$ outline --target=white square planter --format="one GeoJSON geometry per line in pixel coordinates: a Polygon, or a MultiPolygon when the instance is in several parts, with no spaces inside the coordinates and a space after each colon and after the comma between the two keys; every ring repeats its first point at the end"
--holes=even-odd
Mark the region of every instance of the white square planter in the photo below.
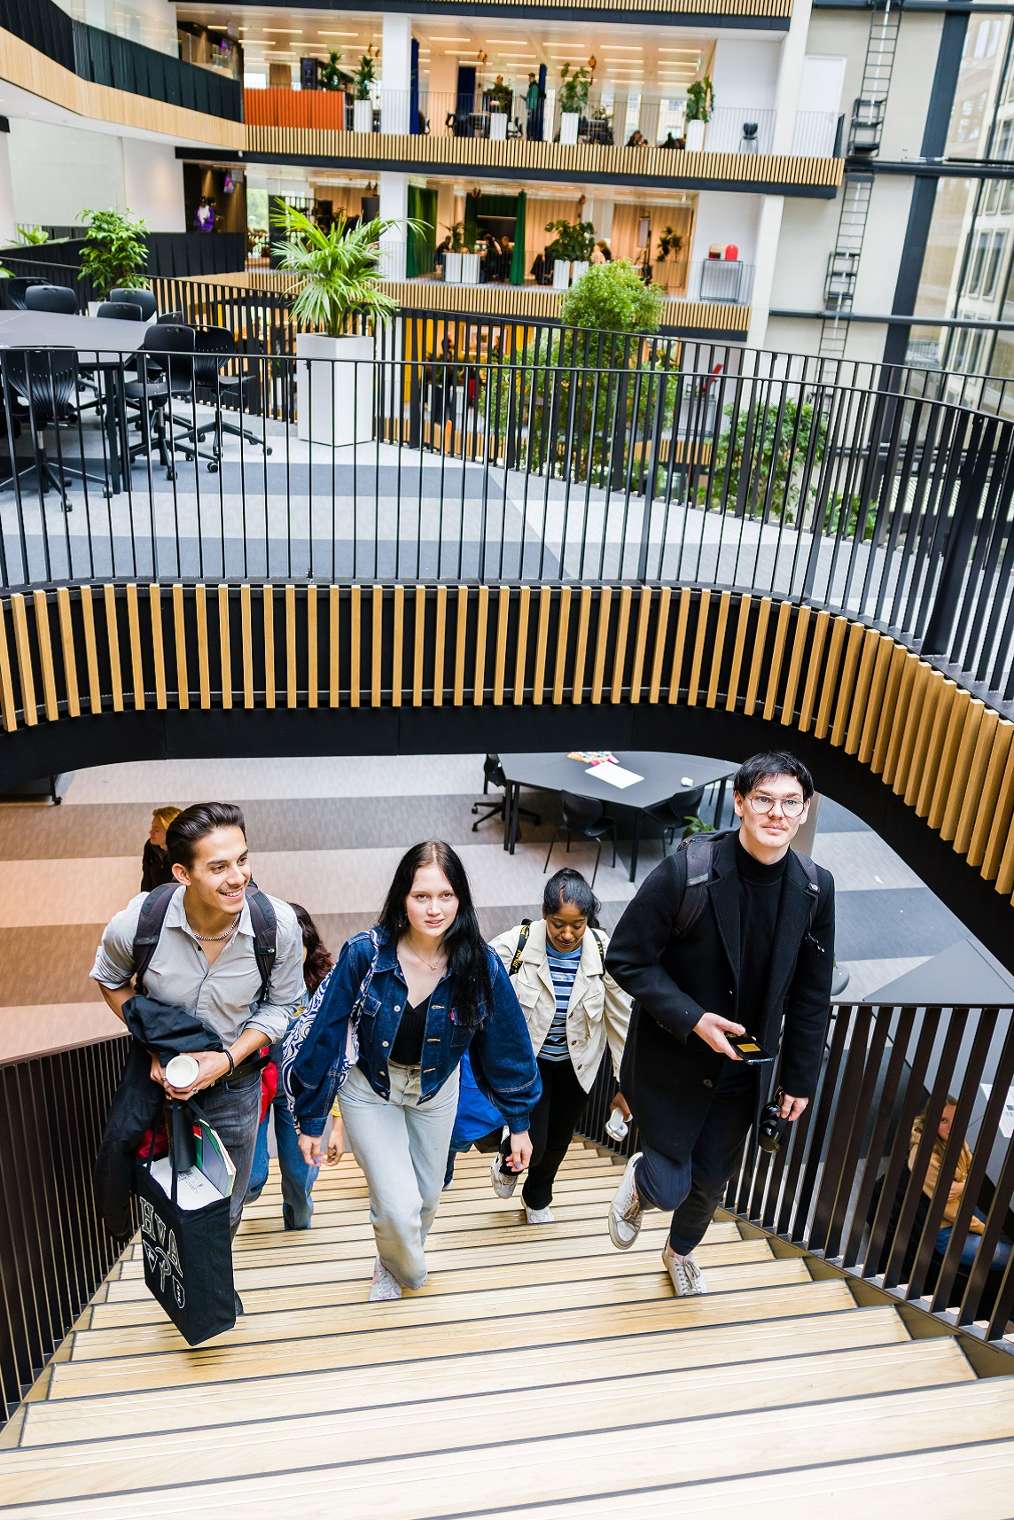
{"type": "Polygon", "coordinates": [[[372,441],[374,414],[374,370],[371,362],[374,356],[373,339],[361,336],[337,338],[316,334],[300,333],[296,338],[297,378],[297,436],[301,440],[334,448],[372,441]]]}
{"type": "Polygon", "coordinates": [[[571,285],[576,284],[581,277],[587,272],[590,266],[590,261],[584,260],[573,261],[571,265],[571,285]]]}
{"type": "Polygon", "coordinates": [[[489,139],[494,140],[506,140],[508,116],[501,112],[492,112],[490,116],[489,139]]]}
{"type": "Polygon", "coordinates": [[[353,128],[356,133],[373,133],[373,104],[371,100],[356,99],[353,104],[353,128]]]}
{"type": "Polygon", "coordinates": [[[576,144],[578,140],[578,131],[580,118],[579,113],[563,112],[560,119],[560,144],[576,144]]]}
{"type": "Polygon", "coordinates": [[[706,124],[699,120],[693,120],[686,123],[685,138],[686,152],[703,151],[705,142],[706,124]]]}
{"type": "Polygon", "coordinates": [[[461,283],[467,285],[478,285],[480,276],[480,256],[475,253],[463,253],[461,257],[462,264],[461,283]]]}
{"type": "Polygon", "coordinates": [[[448,284],[462,284],[462,261],[463,255],[459,252],[449,252],[445,253],[444,268],[444,281],[448,284]]]}
{"type": "Polygon", "coordinates": [[[571,267],[571,262],[557,259],[553,265],[553,288],[559,290],[565,290],[569,287],[571,267]]]}

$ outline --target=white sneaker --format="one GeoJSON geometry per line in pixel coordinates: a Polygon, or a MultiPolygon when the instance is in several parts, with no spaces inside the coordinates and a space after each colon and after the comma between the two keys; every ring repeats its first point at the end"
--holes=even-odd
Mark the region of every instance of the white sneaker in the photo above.
{"type": "Polygon", "coordinates": [[[706,1281],[703,1274],[691,1254],[684,1256],[672,1254],[664,1247],[662,1254],[662,1261],[668,1273],[677,1297],[697,1296],[707,1293],[706,1281]]]}
{"type": "Polygon", "coordinates": [[[492,1161],[490,1171],[491,1180],[494,1192],[500,1199],[507,1199],[512,1198],[521,1174],[501,1169],[501,1156],[498,1152],[492,1161]]]}
{"type": "Polygon", "coordinates": [[[539,1209],[534,1209],[526,1205],[525,1208],[527,1224],[532,1225],[546,1224],[555,1222],[555,1218],[549,1206],[539,1209]]]}
{"type": "Polygon", "coordinates": [[[371,1286],[368,1298],[369,1302],[386,1301],[400,1299],[402,1295],[402,1288],[400,1283],[386,1267],[378,1257],[375,1262],[371,1286]]]}
{"type": "Polygon", "coordinates": [[[637,1152],[628,1161],[620,1184],[611,1202],[607,1219],[609,1235],[614,1246],[622,1250],[629,1249],[636,1240],[642,1224],[644,1211],[638,1197],[634,1180],[634,1170],[643,1153],[637,1152]]]}

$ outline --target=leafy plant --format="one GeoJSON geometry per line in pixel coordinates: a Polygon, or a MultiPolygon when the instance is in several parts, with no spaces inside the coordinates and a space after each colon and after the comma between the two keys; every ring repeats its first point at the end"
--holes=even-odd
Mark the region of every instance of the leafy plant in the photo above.
{"type": "Polygon", "coordinates": [[[509,115],[513,101],[513,94],[509,86],[503,80],[498,80],[488,89],[488,94],[492,111],[509,115]]]}
{"type": "MultiPolygon", "coordinates": [[[[717,507],[723,500],[744,516],[795,522],[809,507],[821,476],[820,466],[827,448],[827,415],[822,411],[815,412],[812,402],[787,399],[782,403],[739,409],[733,424],[733,407],[727,407],[724,414],[730,425],[722,428],[707,484],[698,485],[697,498],[700,505],[717,507]],[[805,499],[801,490],[804,475],[808,483],[805,499]]],[[[840,500],[829,505],[832,513],[842,505],[840,500]]]]}
{"type": "MultiPolygon", "coordinates": [[[[615,259],[610,262],[591,266],[581,281],[567,292],[562,303],[561,322],[563,328],[587,329],[606,334],[646,333],[657,330],[661,320],[662,297],[655,288],[645,285],[638,270],[629,260],[615,259]]],[[[607,367],[616,367],[611,349],[615,346],[617,354],[628,349],[630,345],[623,341],[614,345],[606,343],[607,367]]]]}
{"type": "Polygon", "coordinates": [[[572,68],[570,64],[564,64],[561,70],[561,85],[559,100],[561,112],[571,114],[582,114],[587,108],[592,80],[591,70],[585,66],[572,68]]]}
{"type": "Polygon", "coordinates": [[[665,262],[671,256],[678,258],[683,246],[683,237],[668,224],[661,232],[659,239],[658,262],[665,262]]]}
{"type": "Polygon", "coordinates": [[[714,108],[713,86],[710,77],[705,76],[690,85],[687,92],[686,121],[699,121],[706,124],[710,119],[714,108]]]}
{"type": "Polygon", "coordinates": [[[80,257],[79,280],[90,278],[97,293],[107,297],[112,289],[122,286],[143,287],[147,282],[143,277],[148,261],[145,221],[127,211],[85,209],[79,215],[87,230],[80,257]]]}
{"type": "Polygon", "coordinates": [[[442,224],[444,228],[450,235],[451,244],[449,251],[455,253],[467,252],[464,224],[461,220],[452,224],[442,224]]]}
{"type": "Polygon", "coordinates": [[[18,244],[22,246],[38,246],[49,242],[49,235],[42,226],[35,225],[16,224],[16,239],[18,244]]]}
{"type": "Polygon", "coordinates": [[[595,242],[595,231],[594,224],[590,222],[572,222],[561,218],[546,224],[545,231],[557,233],[554,241],[546,247],[545,254],[555,260],[574,261],[589,261],[595,242]]]}
{"type": "Polygon", "coordinates": [[[714,832],[714,825],[706,822],[697,815],[685,815],[683,819],[684,827],[682,834],[683,839],[705,833],[714,832]]]}
{"type": "Polygon", "coordinates": [[[371,47],[361,58],[353,77],[355,98],[359,100],[370,100],[372,88],[376,81],[376,59],[371,47]]]}
{"type": "Polygon", "coordinates": [[[396,301],[379,288],[380,236],[391,228],[400,226],[417,233],[429,232],[428,224],[410,219],[403,223],[377,218],[348,229],[345,214],[340,215],[325,233],[303,212],[283,203],[276,207],[271,222],[287,235],[272,246],[279,268],[299,276],[300,285],[291,302],[291,316],[299,324],[337,338],[345,332],[351,313],[364,312],[383,324],[398,310],[396,301]]]}
{"type": "Polygon", "coordinates": [[[327,61],[323,64],[320,73],[320,79],[323,88],[329,90],[337,90],[341,88],[348,77],[340,67],[342,53],[336,49],[329,53],[327,61]]]}

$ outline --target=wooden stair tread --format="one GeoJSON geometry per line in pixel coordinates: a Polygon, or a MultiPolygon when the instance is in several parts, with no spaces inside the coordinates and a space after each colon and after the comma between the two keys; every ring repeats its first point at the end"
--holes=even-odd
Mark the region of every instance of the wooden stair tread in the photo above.
{"type": "MultiPolygon", "coordinates": [[[[587,1338],[619,1338],[669,1329],[776,1319],[830,1312],[854,1304],[845,1282],[831,1280],[769,1289],[735,1291],[698,1297],[514,1316],[460,1323],[454,1329],[454,1350],[457,1355],[493,1350],[499,1345],[569,1344],[587,1338]]],[[[204,1350],[160,1352],[129,1358],[53,1363],[50,1398],[87,1391],[168,1386],[270,1373],[277,1368],[280,1346],[223,1344],[204,1350]]],[[[287,1340],[283,1343],[286,1363],[308,1370],[400,1362],[432,1356],[435,1339],[433,1329],[425,1325],[287,1340]]]]}
{"type": "MultiPolygon", "coordinates": [[[[448,1327],[480,1320],[570,1311],[575,1306],[587,1307],[656,1302],[671,1294],[671,1286],[659,1260],[654,1269],[637,1276],[607,1275],[579,1282],[530,1285],[526,1283],[486,1290],[470,1289],[434,1296],[407,1295],[396,1302],[376,1304],[367,1303],[368,1280],[362,1282],[359,1302],[330,1308],[316,1307],[259,1313],[246,1312],[232,1330],[203,1344],[208,1348],[281,1342],[312,1335],[342,1335],[406,1326],[430,1325],[448,1327]]],[[[77,1330],[69,1337],[71,1361],[112,1357],[132,1357],[158,1351],[185,1351],[185,1344],[172,1323],[164,1319],[159,1325],[77,1330]]],[[[709,1298],[733,1291],[812,1282],[803,1260],[792,1258],[716,1267],[709,1271],[709,1298]]]]}
{"type": "MultiPolygon", "coordinates": [[[[249,1419],[250,1411],[276,1407],[282,1397],[286,1414],[297,1415],[427,1399],[436,1387],[448,1387],[461,1398],[491,1390],[529,1389],[557,1382],[562,1361],[558,1344],[523,1348],[499,1344],[489,1352],[462,1357],[438,1351],[429,1359],[399,1364],[395,1381],[389,1366],[361,1367],[352,1380],[345,1371],[302,1370],[289,1359],[280,1377],[277,1363],[269,1373],[216,1382],[211,1374],[198,1386],[204,1390],[200,1420],[210,1425],[249,1419]]],[[[766,1361],[848,1349],[910,1343],[902,1318],[890,1307],[850,1308],[798,1318],[787,1324],[777,1321],[702,1328],[690,1334],[674,1327],[621,1342],[611,1338],[579,1341],[567,1346],[565,1368],[570,1385],[615,1376],[620,1353],[624,1375],[766,1361]]],[[[194,1423],[194,1390],[169,1387],[132,1392],[106,1391],[98,1404],[86,1394],[26,1404],[22,1445],[82,1440],[95,1435],[97,1417],[106,1436],[186,1428],[194,1423]]]]}
{"type": "MultiPolygon", "coordinates": [[[[609,1254],[583,1255],[527,1262],[520,1274],[516,1266],[486,1263],[469,1268],[447,1268],[432,1271],[425,1286],[412,1292],[413,1299],[474,1289],[512,1288],[520,1284],[581,1282],[600,1277],[650,1274],[662,1279],[657,1250],[622,1253],[612,1250],[609,1254]]],[[[365,1295],[366,1269],[358,1277],[346,1282],[320,1281],[302,1286],[278,1285],[243,1293],[246,1314],[361,1303],[365,1295]]],[[[86,1314],[88,1329],[108,1329],[133,1325],[165,1323],[165,1313],[147,1292],[133,1299],[97,1302],[86,1314]]],[[[773,1260],[767,1241],[756,1239],[699,1246],[696,1256],[703,1268],[711,1268],[773,1260]]]]}
{"type": "MultiPolygon", "coordinates": [[[[561,1199],[566,1195],[598,1191],[611,1192],[617,1186],[621,1174],[616,1166],[604,1161],[563,1172],[557,1177],[554,1187],[554,1197],[561,1199]]],[[[369,1197],[364,1177],[358,1176],[329,1191],[318,1182],[313,1191],[315,1213],[334,1212],[369,1197]]],[[[452,1187],[442,1194],[441,1210],[461,1199],[485,1199],[492,1203],[496,1199],[492,1189],[488,1163],[481,1171],[462,1176],[456,1172],[452,1187]]],[[[245,1205],[243,1222],[281,1215],[282,1195],[277,1188],[270,1193],[266,1187],[256,1200],[245,1205]]]]}
{"type": "MultiPolygon", "coordinates": [[[[138,1471],[175,1473],[185,1466],[190,1482],[242,1476],[253,1470],[263,1473],[314,1466],[335,1441],[355,1452],[358,1461],[394,1458],[409,1453],[481,1445],[493,1430],[508,1429],[517,1412],[517,1394],[498,1391],[455,1401],[453,1385],[406,1409],[398,1405],[288,1417],[280,1410],[272,1419],[137,1438],[96,1439],[60,1448],[57,1462],[51,1448],[25,1448],[0,1459],[0,1505],[126,1490],[136,1483],[138,1471]]],[[[789,1357],[745,1370],[738,1366],[617,1377],[582,1386],[578,1400],[568,1379],[538,1391],[539,1436],[580,1433],[655,1422],[660,1411],[692,1408],[696,1417],[863,1395],[885,1387],[895,1391],[974,1379],[969,1365],[954,1343],[944,1339],[802,1358],[789,1357]]]]}
{"type": "MultiPolygon", "coordinates": [[[[523,1207],[520,1187],[512,1198],[500,1199],[495,1196],[487,1179],[486,1184],[442,1196],[438,1218],[466,1218],[474,1214],[516,1213],[523,1207]]],[[[597,1206],[604,1216],[617,1187],[617,1174],[613,1171],[601,1180],[581,1182],[554,1190],[553,1212],[565,1207],[597,1206]]],[[[334,1228],[348,1222],[360,1222],[368,1215],[369,1203],[367,1191],[363,1188],[354,1196],[340,1200],[315,1200],[313,1229],[334,1228]]],[[[280,1207],[269,1206],[267,1211],[252,1215],[248,1205],[236,1239],[273,1234],[294,1233],[285,1231],[280,1207]]]]}
{"type": "MultiPolygon", "coordinates": [[[[331,1453],[315,1468],[225,1480],[205,1486],[166,1485],[153,1491],[135,1486],[145,1479],[135,1463],[134,1491],[51,1505],[47,1515],[85,1520],[92,1516],[121,1520],[150,1515],[153,1499],[166,1509],[184,1508],[190,1517],[223,1516],[240,1508],[245,1520],[277,1515],[280,1504],[305,1516],[333,1514],[335,1506],[361,1520],[417,1520],[460,1507],[466,1496],[470,1510],[485,1513],[509,1496],[513,1505],[598,1495],[616,1487],[619,1472],[627,1489],[694,1484],[715,1478],[805,1466],[819,1450],[824,1464],[931,1448],[945,1431],[951,1446],[1008,1438],[1014,1413],[1014,1380],[999,1378],[794,1406],[789,1417],[783,1407],[685,1420],[670,1420],[626,1428],[524,1441],[523,1434],[503,1443],[358,1463],[354,1447],[345,1466],[331,1453]]],[[[8,1520],[30,1512],[13,1507],[8,1520]]]]}

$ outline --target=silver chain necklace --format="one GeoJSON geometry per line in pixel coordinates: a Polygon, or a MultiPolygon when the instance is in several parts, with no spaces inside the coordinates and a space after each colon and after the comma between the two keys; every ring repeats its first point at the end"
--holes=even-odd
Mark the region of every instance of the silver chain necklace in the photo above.
{"type": "Polygon", "coordinates": [[[229,938],[234,934],[238,924],[238,918],[223,934],[213,935],[201,934],[193,928],[187,918],[187,925],[194,937],[201,942],[220,942],[229,938]]]}

